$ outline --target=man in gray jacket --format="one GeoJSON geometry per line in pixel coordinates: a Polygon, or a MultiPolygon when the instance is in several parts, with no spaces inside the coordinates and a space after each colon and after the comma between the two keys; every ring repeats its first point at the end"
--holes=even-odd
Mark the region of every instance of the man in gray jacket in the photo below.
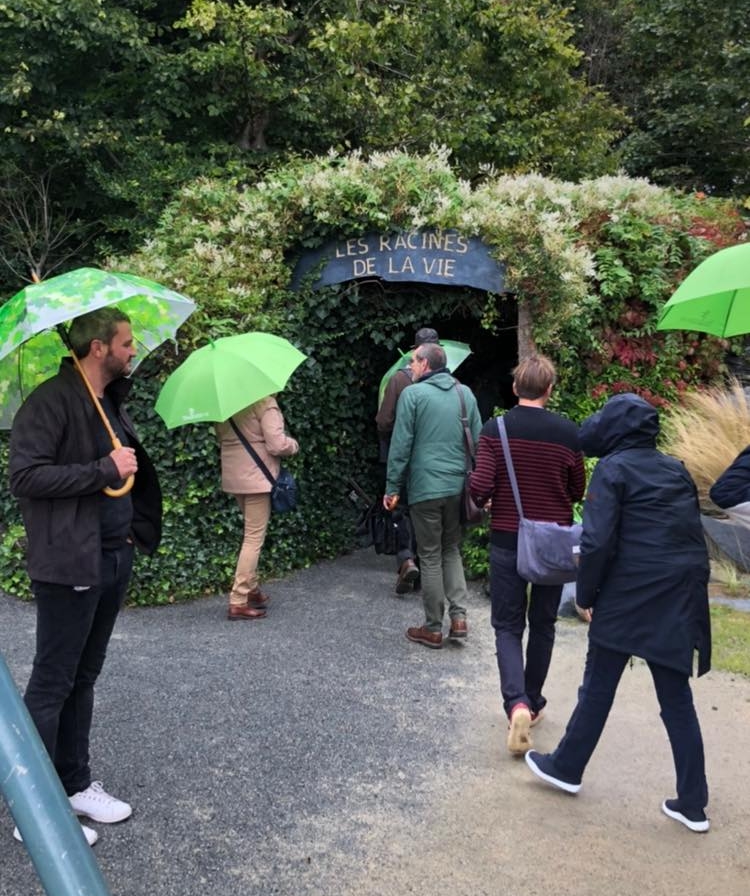
{"type": "Polygon", "coordinates": [[[406,633],[407,639],[431,648],[440,648],[443,643],[442,627],[446,601],[451,622],[448,637],[455,641],[467,638],[466,609],[466,585],[460,550],[462,531],[460,512],[466,465],[465,442],[462,420],[462,399],[468,426],[475,445],[481,428],[481,420],[475,398],[469,389],[456,381],[447,369],[445,350],[437,344],[423,344],[414,349],[411,362],[413,384],[400,395],[396,410],[396,419],[388,459],[386,490],[383,502],[386,509],[393,509],[405,488],[409,496],[410,508],[420,559],[425,622],[422,626],[409,628],[406,633]]]}
{"type": "MultiPolygon", "coordinates": [[[[11,432],[9,466],[11,492],[19,499],[28,541],[27,560],[37,611],[36,653],[24,700],[77,814],[105,824],[122,821],[133,812],[129,804],[108,794],[92,777],[89,762],[89,740],[94,700],[94,685],[104,663],[108,643],[130,579],[135,545],[150,554],[158,547],[161,530],[161,497],[157,477],[122,404],[130,385],[127,379],[135,353],[129,318],[112,306],[75,318],[69,332],[70,343],[122,446],[114,449],[80,375],[69,358],[62,361],[59,373],[36,388],[17,412],[11,432]],[[118,486],[132,474],[136,474],[132,491],[120,497],[110,497],[101,489],[118,486]]],[[[96,830],[83,828],[90,845],[97,841],[96,830]]]]}

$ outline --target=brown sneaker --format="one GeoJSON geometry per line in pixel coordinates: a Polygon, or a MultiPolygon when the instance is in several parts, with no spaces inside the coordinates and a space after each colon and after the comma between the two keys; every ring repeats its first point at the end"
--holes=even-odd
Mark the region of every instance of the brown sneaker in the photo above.
{"type": "Polygon", "coordinates": [[[243,605],[229,605],[227,617],[229,620],[248,619],[259,619],[263,618],[267,615],[265,609],[243,605]]]}
{"type": "Polygon", "coordinates": [[[450,640],[463,640],[467,638],[468,630],[467,620],[464,618],[456,618],[451,621],[450,631],[448,636],[450,640]]]}
{"type": "Polygon", "coordinates": [[[395,590],[398,595],[404,594],[412,590],[414,583],[419,577],[419,570],[413,559],[407,559],[400,566],[395,590]]]}
{"type": "Polygon", "coordinates": [[[443,643],[443,636],[441,632],[433,632],[429,630],[424,626],[412,627],[407,629],[406,634],[407,639],[413,642],[422,644],[427,647],[435,649],[441,648],[443,643]]]}
{"type": "Polygon", "coordinates": [[[511,709],[510,722],[507,744],[508,750],[514,755],[522,756],[534,746],[530,735],[531,713],[526,704],[518,703],[511,709]]]}

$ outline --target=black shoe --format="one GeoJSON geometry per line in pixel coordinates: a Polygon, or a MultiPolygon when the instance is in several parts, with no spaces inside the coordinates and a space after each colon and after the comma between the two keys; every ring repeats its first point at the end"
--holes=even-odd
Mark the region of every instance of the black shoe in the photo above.
{"type": "Polygon", "coordinates": [[[550,756],[546,754],[541,754],[530,749],[525,755],[525,761],[534,774],[541,779],[552,785],[569,793],[574,794],[580,790],[581,786],[581,781],[576,782],[564,779],[558,772],[553,763],[550,756]]]}
{"type": "Polygon", "coordinates": [[[677,798],[663,801],[662,807],[662,811],[671,818],[681,823],[694,832],[705,832],[709,830],[710,823],[705,813],[702,809],[691,809],[683,808],[677,798]]]}

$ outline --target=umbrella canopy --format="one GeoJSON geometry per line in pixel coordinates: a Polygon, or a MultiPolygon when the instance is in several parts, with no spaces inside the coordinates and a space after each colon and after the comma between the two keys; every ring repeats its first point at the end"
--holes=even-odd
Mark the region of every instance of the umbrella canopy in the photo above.
{"type": "Polygon", "coordinates": [[[658,330],[677,329],[701,332],[727,338],[750,333],[750,242],[720,250],[707,258],[690,273],[664,306],[657,326],[658,330]]]}
{"type": "MultiPolygon", "coordinates": [[[[440,340],[439,345],[446,351],[447,367],[453,373],[467,357],[472,353],[468,344],[461,342],[450,340],[440,340]]],[[[387,383],[396,371],[407,366],[408,360],[412,349],[402,353],[400,358],[388,369],[381,380],[379,389],[378,404],[382,403],[383,396],[387,383]]]]}
{"type": "Polygon", "coordinates": [[[286,339],[269,333],[252,332],[220,338],[194,351],[166,380],[154,407],[169,429],[191,423],[225,421],[234,414],[261,399],[282,390],[293,372],[307,357],[286,339]]]}
{"type": "Polygon", "coordinates": [[[26,287],[0,307],[0,428],[10,428],[14,414],[30,391],[57,372],[65,347],[56,329],[82,315],[100,308],[116,304],[131,320],[134,339],[141,358],[168,339],[173,339],[178,328],[196,307],[193,301],[157,283],[129,274],[108,272],[91,268],[79,269],[26,287]]]}

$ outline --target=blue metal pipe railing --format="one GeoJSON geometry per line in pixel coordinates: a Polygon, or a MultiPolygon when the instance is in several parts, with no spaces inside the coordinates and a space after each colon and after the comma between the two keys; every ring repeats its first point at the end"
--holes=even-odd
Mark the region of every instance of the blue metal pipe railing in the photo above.
{"type": "Polygon", "coordinates": [[[0,787],[42,884],[48,896],[110,896],[108,888],[48,755],[14,683],[4,659],[0,653],[0,787]]]}

